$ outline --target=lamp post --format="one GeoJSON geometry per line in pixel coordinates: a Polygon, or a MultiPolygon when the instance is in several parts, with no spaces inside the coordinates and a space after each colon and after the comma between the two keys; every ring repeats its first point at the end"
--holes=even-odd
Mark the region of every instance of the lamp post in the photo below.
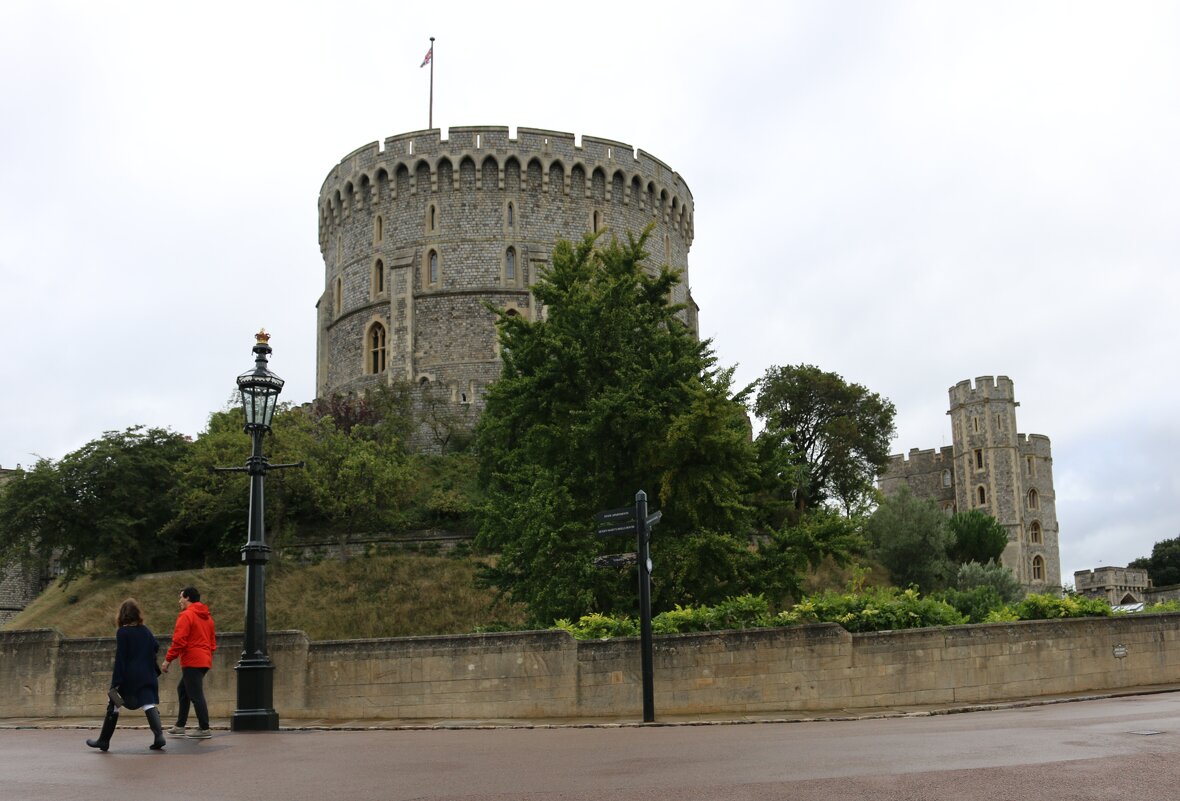
{"type": "Polygon", "coordinates": [[[243,651],[237,666],[237,707],[231,719],[231,731],[273,731],[278,729],[278,713],[273,707],[273,666],[267,650],[267,629],[265,591],[265,568],[271,549],[266,543],[264,517],[264,480],[268,469],[303,465],[270,465],[262,452],[263,437],[270,427],[284,381],[268,369],[267,362],[271,349],[268,343],[270,336],[264,331],[259,331],[253,349],[256,359],[254,369],[237,377],[245,415],[245,431],[252,436],[252,454],[243,468],[218,468],[223,471],[246,472],[250,477],[248,540],[241,552],[246,565],[245,626],[243,651]]]}

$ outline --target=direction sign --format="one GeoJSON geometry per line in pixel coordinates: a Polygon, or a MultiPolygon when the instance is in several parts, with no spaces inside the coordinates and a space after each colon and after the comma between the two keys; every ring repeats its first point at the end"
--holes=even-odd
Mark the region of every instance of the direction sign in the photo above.
{"type": "Polygon", "coordinates": [[[629,506],[600,512],[595,515],[595,520],[603,522],[620,522],[628,520],[633,520],[635,516],[635,511],[633,506],[629,506]]]}
{"type": "Polygon", "coordinates": [[[597,531],[597,536],[614,536],[626,534],[635,534],[635,523],[628,523],[623,525],[607,526],[600,527],[597,531]]]}
{"type": "Polygon", "coordinates": [[[638,555],[635,551],[630,553],[614,554],[599,556],[593,560],[594,565],[599,567],[614,568],[619,568],[634,565],[638,563],[638,555]]]}
{"type": "Polygon", "coordinates": [[[662,511],[657,511],[650,515],[646,517],[646,524],[649,526],[654,525],[660,521],[662,517],[662,511]]]}

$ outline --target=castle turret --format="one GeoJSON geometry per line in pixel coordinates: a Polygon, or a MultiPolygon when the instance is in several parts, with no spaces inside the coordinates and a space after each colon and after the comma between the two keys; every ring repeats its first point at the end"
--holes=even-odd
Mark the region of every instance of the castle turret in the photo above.
{"type": "Polygon", "coordinates": [[[325,289],[318,303],[317,393],[320,397],[361,390],[381,382],[406,381],[468,425],[482,409],[484,388],[499,375],[500,365],[492,306],[536,320],[540,313],[529,289],[549,263],[556,239],[579,240],[586,232],[606,230],[622,238],[654,226],[647,245],[652,266],[666,264],[682,273],[671,302],[685,305],[684,321],[696,331],[696,307],[689,292],[687,255],[694,235],[693,198],[680,175],[652,156],[620,142],[551,131],[521,128],[513,139],[506,127],[455,127],[444,140],[439,129],[402,134],[354,151],[328,174],[319,196],[319,240],[325,266],[325,289]]]}

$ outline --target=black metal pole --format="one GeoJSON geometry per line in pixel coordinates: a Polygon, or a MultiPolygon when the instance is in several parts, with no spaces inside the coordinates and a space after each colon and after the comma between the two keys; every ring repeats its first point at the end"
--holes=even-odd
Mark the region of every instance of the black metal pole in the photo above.
{"type": "Polygon", "coordinates": [[[252,430],[252,454],[245,467],[250,479],[248,540],[241,553],[246,566],[245,626],[243,651],[237,666],[237,707],[231,720],[231,731],[276,731],[279,727],[279,716],[273,705],[273,678],[274,666],[267,651],[267,625],[265,591],[265,568],[271,550],[265,541],[264,506],[264,482],[268,464],[261,451],[265,428],[257,427],[252,430]]]}
{"type": "Polygon", "coordinates": [[[639,584],[641,629],[641,648],[643,695],[643,722],[655,722],[654,704],[654,685],[653,640],[651,606],[651,588],[650,584],[651,568],[649,543],[650,539],[650,530],[647,520],[647,494],[641,490],[636,494],[635,510],[638,539],[639,584]]]}

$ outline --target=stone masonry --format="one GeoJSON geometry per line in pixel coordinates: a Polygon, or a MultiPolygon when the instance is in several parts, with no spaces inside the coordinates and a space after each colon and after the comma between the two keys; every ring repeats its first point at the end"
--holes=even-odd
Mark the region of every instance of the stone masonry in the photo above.
{"type": "MultiPolygon", "coordinates": [[[[0,565],[0,626],[9,621],[27,606],[40,592],[43,586],[41,571],[18,562],[0,565]]],[[[0,467],[0,487],[16,476],[17,471],[0,467]]]]}
{"type": "Polygon", "coordinates": [[[1058,530],[1049,438],[1042,435],[1017,433],[1013,384],[1007,376],[984,376],[976,378],[974,387],[967,379],[949,388],[953,444],[937,451],[912,449],[908,455],[894,455],[878,483],[883,493],[893,493],[907,485],[917,497],[933,500],[949,513],[979,508],[994,516],[1008,532],[1008,544],[1002,555],[1002,564],[1011,569],[1026,590],[1033,592],[1057,592],[1061,590],[1058,530]]]}
{"type": "MultiPolygon", "coordinates": [[[[415,408],[469,427],[482,411],[484,390],[500,373],[497,333],[489,306],[537,320],[542,314],[529,289],[549,263],[556,239],[576,241],[592,230],[622,239],[655,224],[647,243],[651,263],[679,269],[682,281],[671,301],[686,305],[685,321],[696,331],[696,307],[689,292],[687,256],[694,232],[693,197],[679,174],[651,155],[615,141],[544,130],[520,128],[513,139],[507,127],[451,127],[445,140],[438,129],[396,135],[356,150],[330,171],[319,194],[319,243],[325,266],[325,288],[318,302],[317,396],[358,392],[382,382],[405,381],[416,389],[415,408]]],[[[439,449],[442,432],[431,432],[429,422],[419,432],[421,448],[439,449]]]]}

